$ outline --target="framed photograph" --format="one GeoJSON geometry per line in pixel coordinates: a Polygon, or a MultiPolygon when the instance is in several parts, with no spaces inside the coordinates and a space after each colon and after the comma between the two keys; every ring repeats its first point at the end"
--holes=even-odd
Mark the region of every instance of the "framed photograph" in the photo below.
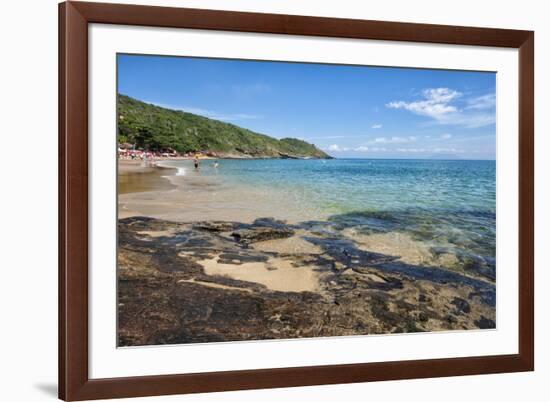
{"type": "Polygon", "coordinates": [[[534,192],[534,32],[526,31],[112,4],[64,2],[59,7],[59,396],[66,401],[526,371],[534,370],[533,260],[534,192]]]}

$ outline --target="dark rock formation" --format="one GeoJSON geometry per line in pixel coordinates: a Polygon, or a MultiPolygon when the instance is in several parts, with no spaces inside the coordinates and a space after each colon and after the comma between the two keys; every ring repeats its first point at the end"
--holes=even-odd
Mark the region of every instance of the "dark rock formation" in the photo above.
{"type": "Polygon", "coordinates": [[[284,228],[262,227],[253,227],[255,228],[244,229],[240,229],[233,232],[231,234],[236,240],[244,244],[248,244],[256,242],[289,237],[295,233],[290,229],[284,228]]]}
{"type": "Polygon", "coordinates": [[[362,250],[351,240],[339,234],[342,227],[320,222],[291,225],[271,219],[259,219],[251,224],[228,222],[205,222],[183,224],[142,217],[119,220],[118,279],[118,346],[187,343],[350,335],[358,335],[483,328],[495,328],[495,283],[482,275],[472,275],[438,267],[406,264],[398,257],[362,250]],[[277,269],[274,260],[290,261],[295,270],[314,268],[319,290],[296,292],[274,290],[258,282],[243,281],[231,276],[206,274],[204,261],[213,261],[240,269],[251,264],[264,264],[266,269],[277,269]],[[266,240],[295,238],[310,243],[317,251],[289,252],[263,251],[255,245],[266,240]]]}

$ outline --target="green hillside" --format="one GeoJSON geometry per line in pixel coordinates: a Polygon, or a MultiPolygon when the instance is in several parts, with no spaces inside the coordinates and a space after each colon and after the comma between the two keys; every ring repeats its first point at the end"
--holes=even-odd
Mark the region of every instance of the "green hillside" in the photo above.
{"type": "Polygon", "coordinates": [[[172,110],[145,103],[127,96],[118,94],[118,143],[133,143],[139,148],[154,150],[171,148],[181,153],[194,152],[205,152],[221,157],[286,158],[331,158],[313,145],[304,141],[292,138],[285,138],[280,140],[227,123],[186,112],[172,110]]]}

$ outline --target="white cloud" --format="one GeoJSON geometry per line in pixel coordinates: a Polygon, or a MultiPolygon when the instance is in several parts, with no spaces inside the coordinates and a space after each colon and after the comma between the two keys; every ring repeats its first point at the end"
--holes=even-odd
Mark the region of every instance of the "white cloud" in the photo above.
{"type": "Polygon", "coordinates": [[[335,135],[321,136],[305,137],[310,140],[323,139],[334,139],[353,138],[365,138],[365,135],[363,134],[359,135],[335,135]]]}
{"type": "Polygon", "coordinates": [[[458,114],[450,118],[445,122],[443,124],[463,125],[467,128],[477,128],[487,126],[495,123],[495,118],[496,116],[494,112],[487,113],[478,113],[469,115],[463,114],[458,114]]]}
{"type": "Polygon", "coordinates": [[[428,151],[424,148],[399,148],[395,151],[405,153],[421,153],[426,152],[428,151]]]}
{"type": "Polygon", "coordinates": [[[159,106],[175,110],[184,111],[186,112],[204,116],[208,116],[216,113],[205,109],[193,107],[189,107],[173,106],[157,104],[159,106]]]}
{"type": "Polygon", "coordinates": [[[325,150],[331,152],[345,152],[349,151],[360,152],[367,152],[369,151],[369,147],[363,145],[353,148],[347,147],[343,147],[337,144],[333,144],[328,146],[325,150]]]}
{"type": "Polygon", "coordinates": [[[417,137],[413,136],[403,137],[398,136],[394,136],[392,137],[378,137],[374,139],[371,143],[404,143],[413,142],[417,140],[417,137]]]}
{"type": "Polygon", "coordinates": [[[312,137],[308,137],[306,138],[310,140],[321,139],[336,139],[347,138],[350,136],[342,135],[332,135],[330,136],[320,136],[312,137]]]}
{"type": "Polygon", "coordinates": [[[376,123],[378,124],[373,124],[371,128],[374,129],[378,129],[382,128],[382,124],[380,124],[376,123]]]}
{"type": "Polygon", "coordinates": [[[433,89],[425,89],[422,93],[424,99],[414,102],[396,101],[388,103],[386,106],[394,109],[405,109],[416,114],[427,116],[439,120],[443,118],[444,116],[457,111],[456,107],[449,103],[462,95],[460,92],[446,88],[435,88],[433,89]]]}
{"type": "MultiPolygon", "coordinates": [[[[386,107],[393,109],[404,109],[418,115],[429,117],[439,124],[460,125],[470,128],[481,127],[495,123],[495,115],[494,111],[495,99],[495,94],[489,94],[465,100],[466,106],[461,109],[458,105],[458,100],[464,95],[460,92],[449,88],[432,88],[422,91],[422,99],[410,102],[402,101],[395,101],[387,103],[386,107]]],[[[460,104],[464,105],[464,101],[460,104]]]]}
{"type": "Polygon", "coordinates": [[[496,103],[496,98],[495,94],[488,94],[474,98],[468,100],[467,103],[466,109],[474,109],[478,110],[491,109],[495,107],[496,103]]]}
{"type": "Polygon", "coordinates": [[[449,102],[458,97],[462,96],[462,93],[458,92],[458,91],[447,88],[437,88],[433,89],[427,89],[423,91],[424,96],[428,99],[438,103],[445,103],[449,102]]]}
{"type": "Polygon", "coordinates": [[[466,152],[462,149],[454,148],[436,148],[432,149],[432,152],[437,153],[462,153],[466,152]]]}
{"type": "Polygon", "coordinates": [[[336,144],[331,144],[333,145],[329,145],[327,149],[326,147],[326,150],[334,152],[342,152],[349,151],[349,148],[345,147],[340,147],[340,146],[336,144]]]}
{"type": "Polygon", "coordinates": [[[446,134],[443,134],[439,137],[442,139],[451,139],[452,137],[452,135],[448,133],[444,133],[446,134]]]}
{"type": "Polygon", "coordinates": [[[464,153],[465,151],[461,149],[453,148],[399,148],[395,151],[402,153],[437,153],[464,153]]]}
{"type": "Polygon", "coordinates": [[[462,154],[466,152],[463,149],[451,147],[396,147],[398,148],[390,147],[373,147],[362,145],[355,147],[347,147],[336,144],[332,144],[325,148],[326,151],[334,153],[346,152],[369,153],[388,153],[393,154],[397,153],[410,154],[462,154]]]}
{"type": "Polygon", "coordinates": [[[174,110],[186,112],[217,120],[228,121],[260,119],[264,117],[260,115],[238,113],[234,114],[230,114],[220,113],[215,111],[191,106],[181,106],[171,105],[154,102],[147,102],[148,103],[164,108],[174,110]]]}
{"type": "Polygon", "coordinates": [[[236,114],[225,114],[213,111],[196,108],[184,106],[175,110],[180,110],[186,112],[201,115],[212,119],[225,121],[248,120],[260,119],[264,117],[260,115],[238,113],[236,114]]]}

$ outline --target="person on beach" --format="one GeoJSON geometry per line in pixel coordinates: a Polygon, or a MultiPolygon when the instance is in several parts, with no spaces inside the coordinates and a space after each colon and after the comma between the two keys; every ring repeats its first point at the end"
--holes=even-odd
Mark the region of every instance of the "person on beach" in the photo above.
{"type": "Polygon", "coordinates": [[[195,155],[194,162],[194,164],[195,170],[199,170],[199,166],[200,164],[199,160],[198,155],[195,155]]]}

